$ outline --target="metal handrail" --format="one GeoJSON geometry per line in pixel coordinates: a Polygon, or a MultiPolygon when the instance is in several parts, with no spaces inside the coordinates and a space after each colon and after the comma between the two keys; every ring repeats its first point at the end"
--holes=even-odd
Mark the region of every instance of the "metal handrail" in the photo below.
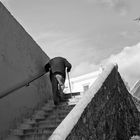
{"type": "Polygon", "coordinates": [[[16,85],[13,87],[9,89],[7,89],[0,93],[0,99],[1,99],[6,96],[15,91],[23,87],[25,87],[29,86],[30,82],[31,83],[37,79],[38,79],[47,73],[45,72],[42,73],[37,75],[33,77],[29,80],[27,80],[18,84],[19,85],[16,85]]]}

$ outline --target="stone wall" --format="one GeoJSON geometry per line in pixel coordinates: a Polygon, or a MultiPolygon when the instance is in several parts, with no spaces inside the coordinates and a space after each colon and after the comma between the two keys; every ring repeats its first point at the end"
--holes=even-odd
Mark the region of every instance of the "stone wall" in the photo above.
{"type": "Polygon", "coordinates": [[[80,118],[67,137],[66,140],[129,140],[132,136],[136,135],[140,135],[140,114],[137,109],[136,106],[133,101],[131,95],[127,90],[125,86],[119,73],[118,72],[116,67],[114,67],[114,68],[108,76],[89,104],[86,107],[80,117],[80,118]]]}
{"type": "MultiPolygon", "coordinates": [[[[20,82],[21,84],[29,80],[33,77],[37,77],[35,76],[44,72],[44,67],[45,63],[50,59],[41,49],[38,45],[32,38],[16,20],[4,6],[0,1],[0,96],[3,92],[18,86],[20,82]]],[[[7,135],[10,129],[15,127],[23,118],[30,116],[34,109],[40,106],[44,101],[48,101],[51,97],[50,83],[47,75],[46,75],[31,83],[30,86],[22,88],[1,99],[0,100],[0,139],[7,135]]]]}

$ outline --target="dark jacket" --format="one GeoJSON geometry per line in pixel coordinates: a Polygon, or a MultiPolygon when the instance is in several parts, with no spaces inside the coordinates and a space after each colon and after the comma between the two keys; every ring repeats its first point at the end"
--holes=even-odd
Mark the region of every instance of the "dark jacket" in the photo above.
{"type": "Polygon", "coordinates": [[[67,71],[70,72],[72,66],[65,58],[61,57],[56,57],[52,59],[45,65],[45,68],[46,72],[50,71],[52,75],[53,74],[58,73],[62,74],[65,79],[65,70],[67,67],[67,71]]]}

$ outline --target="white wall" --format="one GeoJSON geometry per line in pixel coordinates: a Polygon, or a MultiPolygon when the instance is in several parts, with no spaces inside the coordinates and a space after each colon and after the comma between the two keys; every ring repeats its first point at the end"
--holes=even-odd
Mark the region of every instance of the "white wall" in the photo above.
{"type": "MultiPolygon", "coordinates": [[[[76,77],[70,79],[71,88],[72,92],[84,92],[83,86],[88,85],[89,85],[89,87],[92,85],[97,78],[98,74],[99,76],[100,71],[97,71],[90,73],[76,77]]],[[[69,82],[67,78],[65,84],[66,90],[65,88],[64,92],[69,93],[70,91],[69,86],[69,82]]]]}

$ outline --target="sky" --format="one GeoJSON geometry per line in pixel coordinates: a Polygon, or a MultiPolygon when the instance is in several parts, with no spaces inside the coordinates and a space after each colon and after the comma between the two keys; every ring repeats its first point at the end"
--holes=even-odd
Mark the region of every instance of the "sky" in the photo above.
{"type": "Polygon", "coordinates": [[[80,75],[99,70],[100,67],[110,62],[118,64],[119,71],[122,76],[131,88],[135,82],[140,79],[140,22],[133,20],[140,16],[140,0],[73,0],[8,0],[1,0],[2,2],[8,9],[17,20],[34,39],[51,59],[56,56],[62,56],[66,58],[72,65],[71,77],[79,76],[80,75]]]}

